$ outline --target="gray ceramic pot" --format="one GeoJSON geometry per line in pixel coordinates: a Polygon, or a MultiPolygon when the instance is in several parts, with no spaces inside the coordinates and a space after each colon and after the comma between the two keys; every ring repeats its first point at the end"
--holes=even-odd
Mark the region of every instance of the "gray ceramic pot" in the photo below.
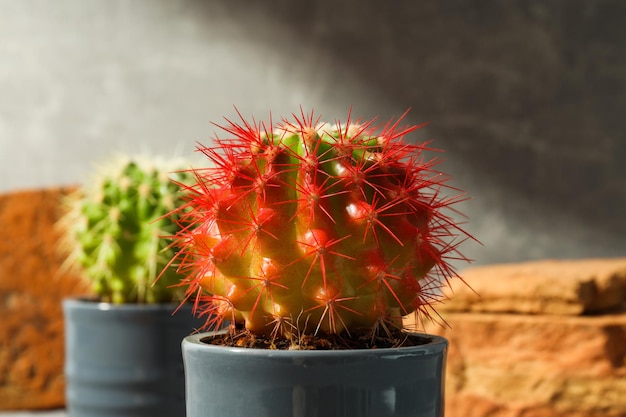
{"type": "Polygon", "coordinates": [[[210,337],[212,333],[202,333],[186,337],[182,343],[185,368],[187,411],[187,417],[426,417],[443,417],[444,375],[447,351],[447,340],[438,336],[424,335],[431,339],[430,343],[416,347],[364,350],[318,351],[283,351],[221,347],[204,343],[201,339],[210,337]]]}
{"type": "Polygon", "coordinates": [[[76,299],[68,299],[63,302],[66,338],[65,344],[66,404],[69,417],[176,417],[185,415],[184,394],[184,375],[180,343],[183,338],[190,334],[205,321],[192,316],[190,306],[182,307],[176,314],[172,315],[178,304],[141,305],[135,304],[116,305],[76,299]]]}

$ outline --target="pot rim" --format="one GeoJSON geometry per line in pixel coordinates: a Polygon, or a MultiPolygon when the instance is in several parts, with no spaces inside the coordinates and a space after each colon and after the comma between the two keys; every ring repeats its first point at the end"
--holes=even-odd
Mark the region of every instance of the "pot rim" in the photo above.
{"type": "Polygon", "coordinates": [[[193,307],[193,304],[188,302],[182,303],[177,301],[156,303],[124,303],[120,304],[100,301],[96,298],[86,296],[84,297],[72,297],[63,299],[62,303],[64,307],[68,308],[90,310],[99,310],[103,311],[112,310],[124,310],[128,311],[133,310],[163,310],[165,309],[175,311],[182,309],[188,309],[193,307]]]}
{"type": "Polygon", "coordinates": [[[293,356],[304,357],[314,357],[371,356],[388,357],[407,356],[405,355],[417,356],[438,355],[447,349],[448,344],[448,340],[441,336],[424,333],[414,332],[407,333],[432,340],[427,343],[415,346],[407,346],[390,348],[360,349],[318,350],[277,350],[254,348],[223,346],[214,345],[202,342],[202,339],[227,332],[227,330],[219,330],[221,331],[200,332],[185,337],[182,342],[183,348],[196,351],[205,350],[217,354],[239,355],[265,357],[289,357],[293,356]]]}

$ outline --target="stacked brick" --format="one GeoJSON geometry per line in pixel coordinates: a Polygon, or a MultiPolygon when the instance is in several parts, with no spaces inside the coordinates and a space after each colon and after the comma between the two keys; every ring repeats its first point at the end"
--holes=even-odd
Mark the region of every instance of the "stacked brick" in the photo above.
{"type": "Polygon", "coordinates": [[[551,260],[470,268],[461,274],[472,289],[456,283],[448,293],[449,300],[438,309],[449,326],[429,324],[426,331],[447,337],[450,341],[446,387],[446,417],[626,417],[626,258],[619,259],[551,260]]]}
{"type": "Polygon", "coordinates": [[[60,198],[70,190],[61,188],[23,191],[0,195],[0,230],[2,234],[0,241],[0,410],[35,409],[63,407],[65,403],[63,366],[64,360],[64,328],[61,303],[62,299],[68,296],[87,293],[87,288],[79,278],[61,270],[62,258],[57,249],[59,235],[53,226],[59,216],[60,198]]]}

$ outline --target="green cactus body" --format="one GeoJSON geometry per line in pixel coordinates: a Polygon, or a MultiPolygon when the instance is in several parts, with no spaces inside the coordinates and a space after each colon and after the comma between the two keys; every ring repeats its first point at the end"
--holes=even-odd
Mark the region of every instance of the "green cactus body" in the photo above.
{"type": "Polygon", "coordinates": [[[439,296],[439,289],[455,274],[447,259],[457,256],[457,237],[463,233],[443,211],[459,199],[445,199],[439,193],[447,178],[433,169],[435,160],[424,160],[425,145],[404,142],[403,137],[420,126],[399,129],[397,121],[376,129],[372,123],[321,124],[309,114],[285,120],[268,129],[265,125],[229,122],[222,128],[231,137],[217,140],[215,146],[198,148],[211,160],[211,168],[195,170],[195,184],[186,188],[188,199],[183,207],[182,227],[175,240],[180,250],[178,262],[190,294],[200,294],[198,308],[208,315],[207,325],[219,325],[222,319],[244,322],[246,328],[258,334],[288,337],[293,333],[338,333],[364,327],[375,328],[383,324],[399,324],[402,316],[418,311],[428,314],[429,308],[439,296]]]}
{"type": "Polygon", "coordinates": [[[176,170],[183,170],[183,164],[133,159],[120,159],[110,166],[105,167],[100,175],[94,177],[92,182],[77,190],[66,202],[68,211],[61,221],[65,236],[65,247],[69,253],[68,262],[84,271],[84,275],[92,281],[94,290],[101,300],[116,303],[145,303],[168,302],[181,298],[175,294],[181,290],[175,287],[181,280],[175,270],[164,268],[175,254],[162,237],[174,235],[178,229],[175,215],[164,216],[173,210],[180,189],[172,179],[183,181],[188,174],[182,172],[169,174],[176,170]]]}

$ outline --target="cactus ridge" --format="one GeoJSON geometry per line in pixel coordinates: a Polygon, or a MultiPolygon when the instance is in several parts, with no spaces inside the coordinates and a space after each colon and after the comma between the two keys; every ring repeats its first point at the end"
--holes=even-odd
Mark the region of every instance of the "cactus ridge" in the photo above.
{"type": "Polygon", "coordinates": [[[213,146],[198,145],[198,149],[211,163],[210,167],[193,170],[195,183],[184,187],[186,199],[181,209],[180,230],[176,237],[178,271],[184,275],[189,295],[196,297],[196,308],[207,316],[207,327],[219,326],[224,319],[245,323],[246,328],[258,334],[289,337],[297,327],[299,333],[340,333],[354,328],[401,324],[401,317],[417,311],[428,316],[439,299],[440,288],[457,275],[449,262],[454,259],[466,260],[456,248],[467,236],[446,211],[461,200],[462,196],[446,197],[441,194],[449,178],[434,169],[439,160],[424,157],[429,144],[405,142],[404,137],[422,126],[400,127],[401,118],[380,127],[374,121],[338,121],[333,125],[323,123],[311,113],[302,113],[276,123],[236,122],[228,121],[220,127],[229,137],[216,139],[213,146]]]}

